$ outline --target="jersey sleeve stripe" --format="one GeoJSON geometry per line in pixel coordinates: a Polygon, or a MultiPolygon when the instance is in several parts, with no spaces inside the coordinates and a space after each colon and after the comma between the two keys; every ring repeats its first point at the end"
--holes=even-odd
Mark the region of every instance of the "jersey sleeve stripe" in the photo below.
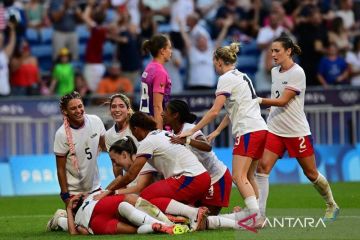
{"type": "Polygon", "coordinates": [[[284,87],[289,90],[291,90],[295,92],[296,92],[297,95],[300,95],[301,91],[299,89],[289,86],[284,87]]]}
{"type": "Polygon", "coordinates": [[[231,93],[227,92],[218,92],[214,95],[218,96],[223,95],[226,97],[230,97],[231,95],[231,93]]]}
{"type": "Polygon", "coordinates": [[[152,154],[141,153],[136,155],[138,156],[136,157],[144,157],[148,159],[151,159],[152,158],[152,154]]]}

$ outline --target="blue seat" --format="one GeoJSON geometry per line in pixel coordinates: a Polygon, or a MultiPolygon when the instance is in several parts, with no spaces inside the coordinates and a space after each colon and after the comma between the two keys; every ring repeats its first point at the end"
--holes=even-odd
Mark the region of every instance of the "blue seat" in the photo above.
{"type": "Polygon", "coordinates": [[[248,55],[239,55],[237,61],[237,66],[239,69],[248,68],[255,68],[256,70],[258,63],[258,56],[248,55]]]}
{"type": "Polygon", "coordinates": [[[39,58],[47,57],[51,59],[52,55],[52,46],[47,44],[44,45],[32,46],[31,49],[32,54],[36,57],[39,58]]]}
{"type": "Polygon", "coordinates": [[[241,55],[260,55],[260,50],[257,45],[256,40],[252,40],[251,42],[246,43],[242,43],[241,45],[241,49],[240,51],[241,55]]]}
{"type": "Polygon", "coordinates": [[[78,35],[80,43],[87,43],[88,39],[89,39],[90,33],[88,27],[85,25],[78,25],[76,29],[76,31],[78,35]]]}
{"type": "Polygon", "coordinates": [[[51,44],[52,42],[53,28],[49,27],[45,27],[47,28],[43,28],[40,30],[41,42],[44,44],[51,44]]]}
{"type": "Polygon", "coordinates": [[[38,58],[40,68],[43,73],[45,72],[49,73],[51,70],[53,66],[52,58],[50,57],[42,57],[38,58]]]}
{"type": "Polygon", "coordinates": [[[112,59],[113,57],[114,51],[115,53],[115,48],[114,44],[113,44],[110,42],[105,42],[104,46],[103,47],[103,53],[104,59],[112,59]]]}
{"type": "Polygon", "coordinates": [[[35,45],[40,44],[39,34],[37,30],[31,28],[27,28],[26,31],[26,38],[30,45],[35,45]]]}

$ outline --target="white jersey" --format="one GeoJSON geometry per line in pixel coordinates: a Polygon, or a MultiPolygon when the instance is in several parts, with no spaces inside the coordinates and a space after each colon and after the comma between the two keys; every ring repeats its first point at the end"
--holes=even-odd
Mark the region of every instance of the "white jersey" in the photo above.
{"type": "Polygon", "coordinates": [[[287,89],[295,91],[297,95],[284,107],[278,107],[272,106],[267,121],[270,132],[283,137],[295,137],[306,136],[311,134],[308,122],[304,111],[304,107],[306,83],[306,79],[304,71],[298,64],[293,64],[295,65],[285,72],[279,72],[281,66],[274,67],[271,71],[272,81],[271,98],[277,98],[282,95],[284,89],[287,89]]]}
{"type": "Polygon", "coordinates": [[[100,193],[101,192],[97,191],[88,196],[83,202],[83,203],[78,210],[75,216],[74,223],[85,228],[92,234],[93,234],[93,232],[91,228],[89,227],[89,223],[94,209],[99,200],[95,200],[93,199],[94,195],[96,195],[100,193]]]}
{"type": "MultiPolygon", "coordinates": [[[[217,182],[225,173],[227,169],[227,168],[223,162],[218,159],[214,152],[215,151],[205,152],[207,151],[202,151],[189,145],[187,147],[196,155],[198,159],[202,164],[208,172],[211,178],[211,185],[217,182]]],[[[196,124],[184,123],[183,127],[181,131],[181,132],[185,132],[192,129],[195,125],[196,124]]],[[[190,138],[195,139],[200,136],[204,136],[205,137],[203,133],[200,130],[196,132],[190,138]]]]}
{"type": "MultiPolygon", "coordinates": [[[[131,131],[129,127],[120,132],[116,131],[116,128],[114,123],[113,127],[106,131],[105,136],[105,142],[107,150],[108,151],[113,143],[127,136],[129,136],[133,139],[136,146],[138,147],[139,145],[137,139],[133,136],[131,131]]],[[[137,177],[132,182],[127,185],[127,187],[134,186],[137,184],[138,177],[143,174],[146,174],[152,172],[156,173],[157,171],[150,164],[146,163],[141,170],[137,177]]],[[[124,170],[123,171],[124,176],[126,172],[125,170],[124,170]]]]}
{"type": "Polygon", "coordinates": [[[84,114],[85,121],[85,125],[78,129],[70,128],[72,133],[73,141],[79,166],[79,173],[72,165],[69,152],[69,147],[65,131],[64,124],[57,131],[55,135],[54,150],[55,155],[63,156],[67,156],[66,169],[67,182],[69,193],[74,195],[81,192],[90,192],[100,187],[100,183],[99,172],[97,162],[97,158],[99,151],[99,142],[100,136],[104,136],[105,132],[104,125],[100,118],[94,115],[90,115],[84,114]]]}
{"type": "Polygon", "coordinates": [[[225,95],[227,98],[225,104],[225,108],[230,118],[232,126],[232,133],[234,137],[241,136],[247,133],[262,130],[267,130],[267,126],[264,120],[261,115],[260,107],[257,101],[257,97],[251,81],[247,75],[241,72],[236,69],[227,72],[220,76],[219,79],[216,92],[216,96],[221,95],[225,95]]]}
{"type": "Polygon", "coordinates": [[[9,65],[8,67],[9,61],[8,57],[6,54],[3,50],[0,50],[0,95],[6,95],[10,94],[9,72],[9,65]]]}
{"type": "Polygon", "coordinates": [[[105,141],[106,147],[108,152],[112,144],[119,140],[127,136],[133,137],[132,138],[134,141],[136,146],[138,146],[138,142],[136,138],[133,136],[131,131],[129,127],[126,128],[122,131],[117,131],[115,125],[116,127],[115,123],[111,128],[106,131],[105,136],[105,141]]]}
{"type": "Polygon", "coordinates": [[[193,177],[206,172],[206,170],[198,160],[194,153],[192,152],[183,145],[179,144],[172,144],[169,139],[169,137],[172,133],[162,130],[154,130],[149,133],[140,143],[137,153],[138,156],[142,156],[148,158],[148,163],[156,169],[160,173],[162,173],[165,179],[167,178],[181,175],[193,177]]]}

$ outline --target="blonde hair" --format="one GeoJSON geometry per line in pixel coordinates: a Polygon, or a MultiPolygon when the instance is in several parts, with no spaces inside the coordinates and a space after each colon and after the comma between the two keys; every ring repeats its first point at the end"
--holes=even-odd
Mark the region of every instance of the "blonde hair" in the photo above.
{"type": "Polygon", "coordinates": [[[118,94],[115,94],[110,97],[108,102],[106,102],[107,105],[108,103],[111,109],[111,105],[115,98],[120,98],[125,104],[128,110],[128,121],[134,112],[134,110],[132,108],[130,100],[127,96],[121,93],[116,93],[118,94]]]}
{"type": "Polygon", "coordinates": [[[236,63],[237,59],[237,54],[240,50],[240,43],[234,42],[229,45],[230,46],[225,46],[217,48],[214,53],[213,57],[217,60],[222,59],[225,65],[232,65],[236,63]]]}

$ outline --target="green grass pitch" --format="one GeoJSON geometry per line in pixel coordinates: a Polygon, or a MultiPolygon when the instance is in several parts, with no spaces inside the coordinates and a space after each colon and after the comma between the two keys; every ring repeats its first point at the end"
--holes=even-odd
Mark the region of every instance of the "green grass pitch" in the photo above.
{"type": "MultiPolygon", "coordinates": [[[[319,224],[317,228],[307,227],[303,227],[298,224],[290,228],[286,223],[284,227],[269,227],[254,233],[246,231],[224,230],[219,230],[199,232],[175,236],[162,235],[158,234],[138,235],[104,236],[92,236],[91,239],[174,239],[189,240],[197,239],[216,240],[233,239],[237,240],[262,239],[312,239],[360,239],[360,182],[355,183],[341,183],[331,184],[335,198],[341,209],[340,215],[337,221],[330,223],[326,223],[326,227],[319,224]]],[[[25,197],[0,197],[0,239],[69,239],[69,234],[64,232],[45,232],[45,226],[48,220],[57,208],[63,207],[59,197],[57,196],[27,196],[25,197]]],[[[325,205],[322,199],[311,185],[292,185],[271,185],[267,214],[269,219],[273,218],[289,217],[298,218],[310,217],[318,219],[324,214],[325,205]]],[[[244,205],[237,190],[233,188],[230,207],[222,212],[230,212],[233,206],[238,205],[244,205]]],[[[74,236],[70,239],[84,239],[89,238],[89,236],[74,236]]]]}

